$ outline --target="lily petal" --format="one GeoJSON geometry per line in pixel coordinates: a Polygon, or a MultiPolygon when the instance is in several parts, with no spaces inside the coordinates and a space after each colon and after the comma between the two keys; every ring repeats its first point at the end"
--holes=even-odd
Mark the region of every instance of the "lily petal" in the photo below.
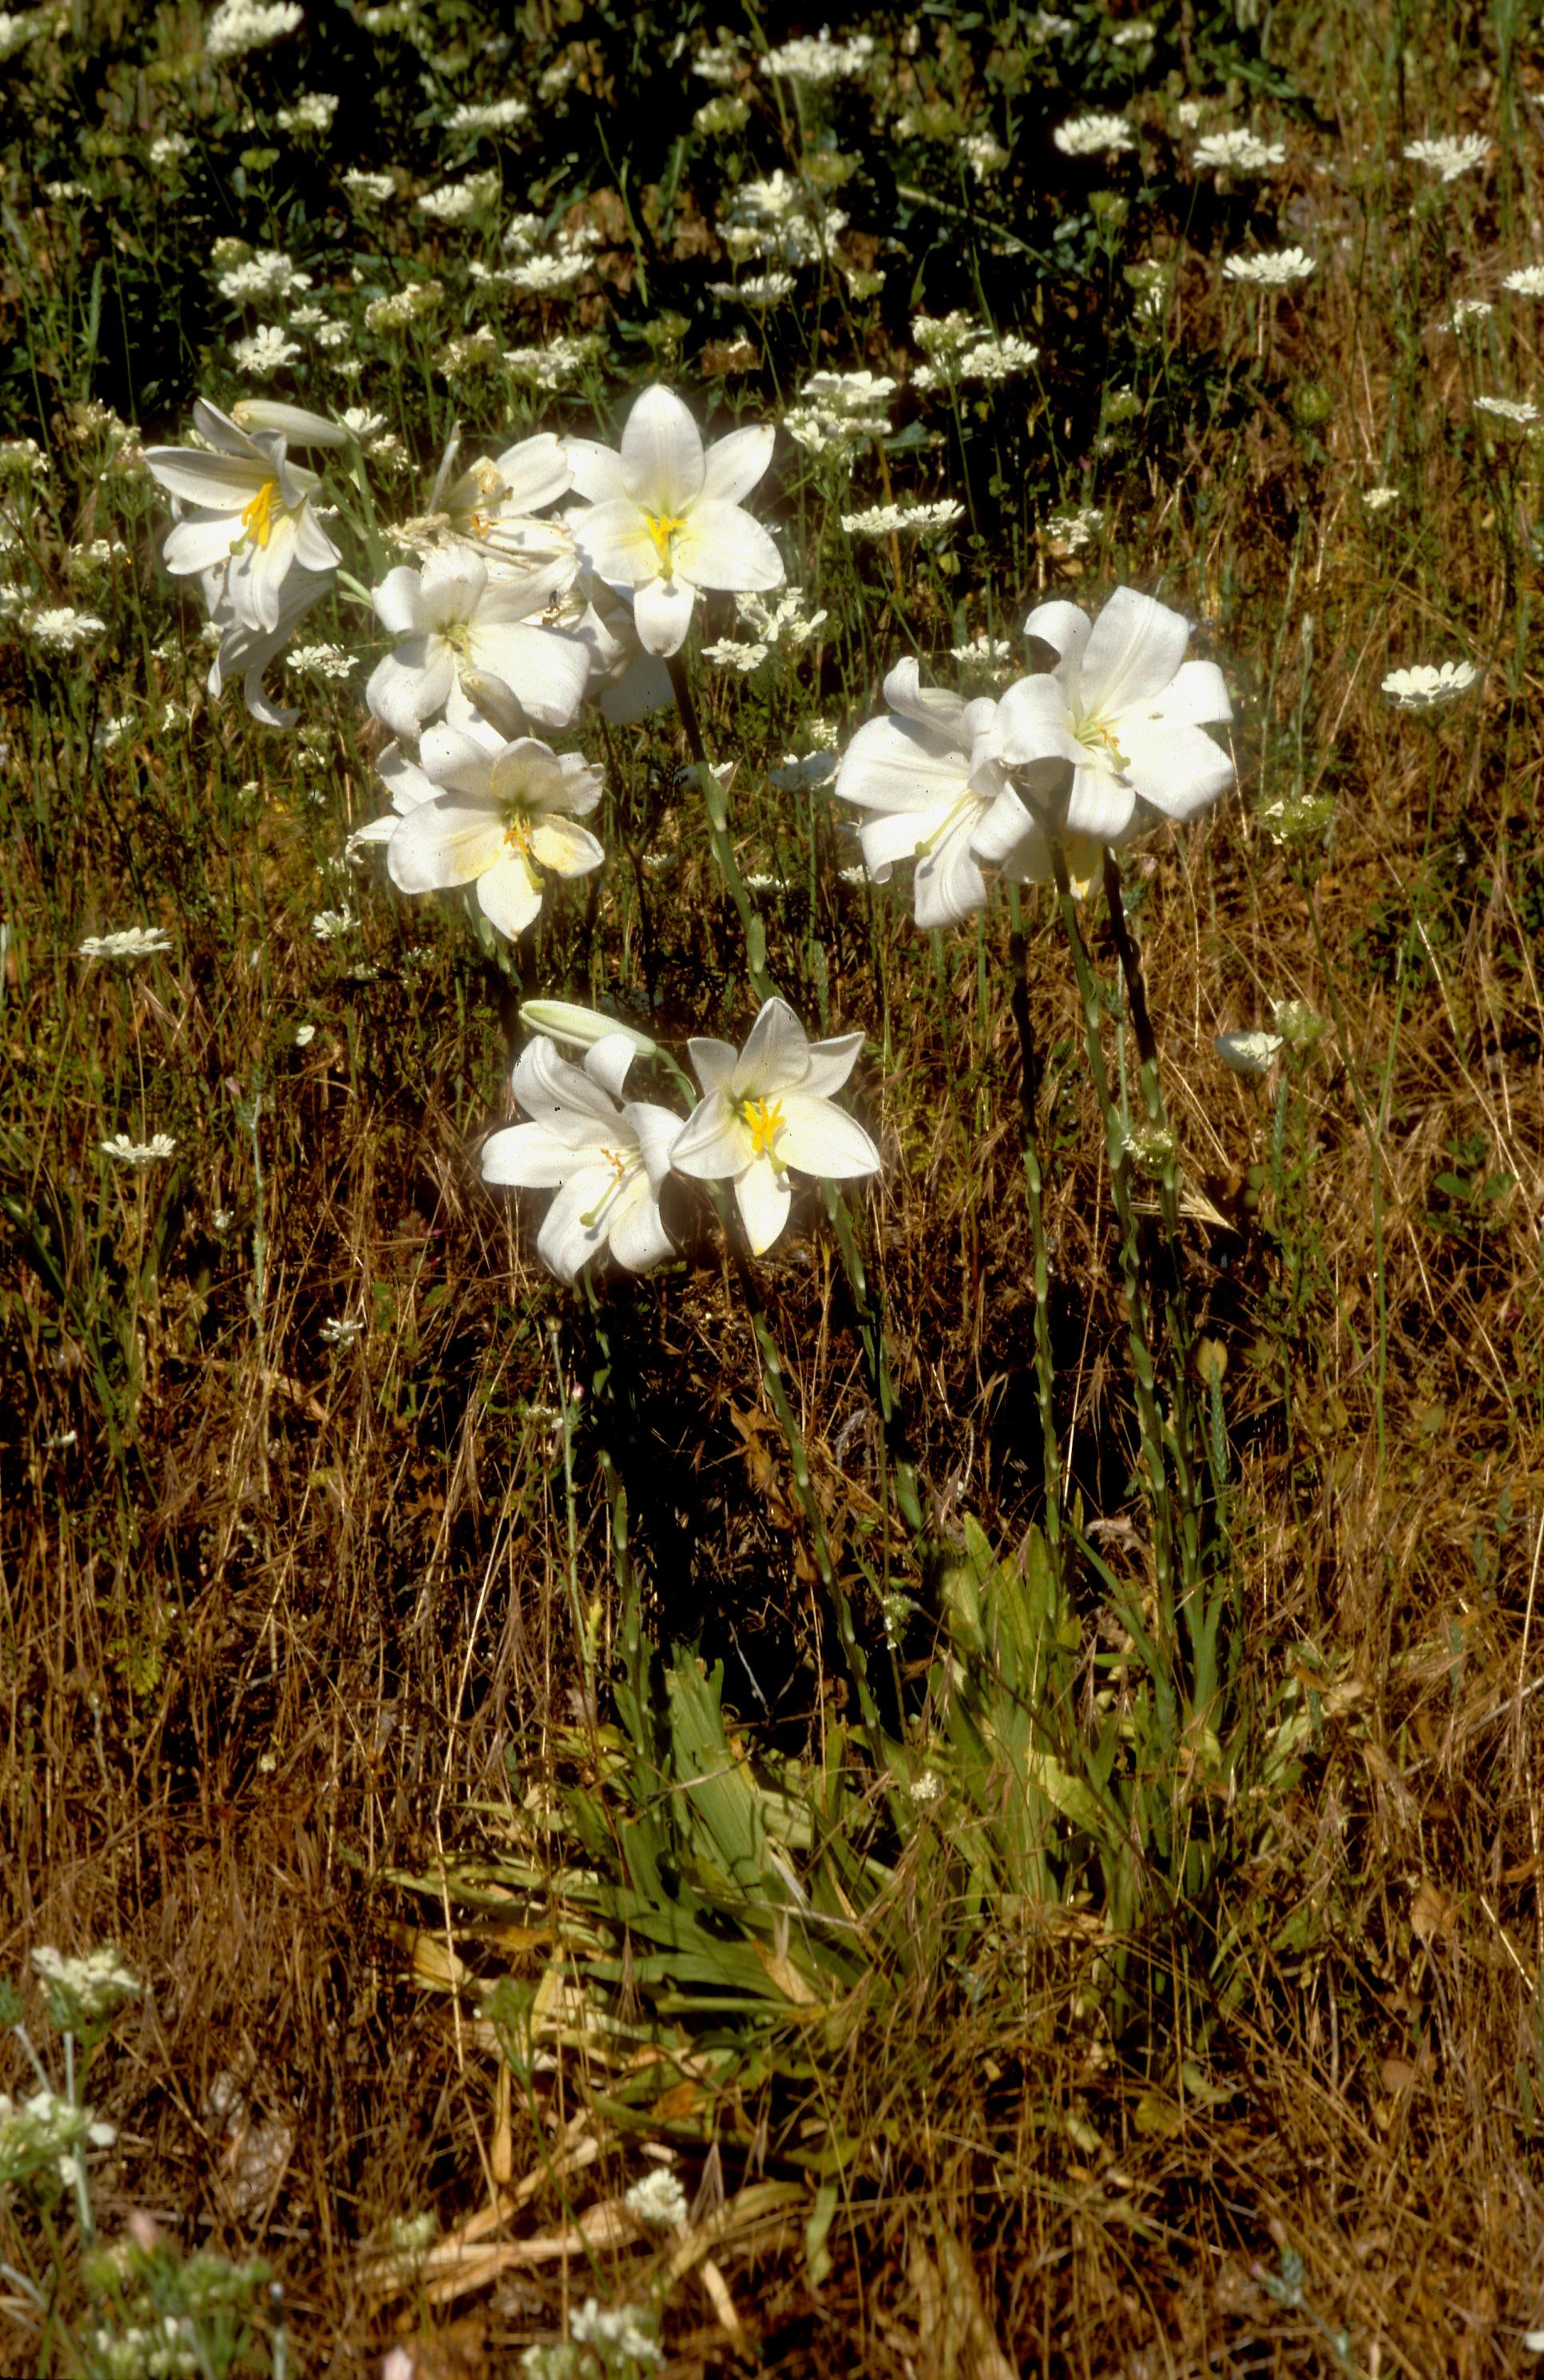
{"type": "Polygon", "coordinates": [[[765,475],[772,457],[776,434],[770,424],[740,429],[717,441],[706,453],[703,497],[739,505],[765,475]]]}
{"type": "Polygon", "coordinates": [[[777,1154],[783,1161],[820,1179],[842,1180],[859,1178],[880,1170],[881,1155],[867,1132],[852,1116],[824,1099],[795,1091],[785,1096],[785,1123],[778,1136],[777,1154]]]}
{"type": "Polygon", "coordinates": [[[634,614],[640,640],[645,651],[666,659],[677,652],[688,633],[694,602],[694,588],[683,579],[668,580],[659,577],[635,589],[634,614]]]}
{"type": "Polygon", "coordinates": [[[734,1183],[734,1196],[752,1255],[760,1256],[777,1241],[786,1225],[792,1196],[786,1175],[778,1172],[767,1156],[757,1157],[734,1183]]]}
{"type": "Polygon", "coordinates": [[[622,433],[620,454],[624,492],[646,511],[657,516],[683,516],[702,494],[706,477],[704,447],[696,423],[681,399],[660,384],[646,388],[634,403],[622,433]]]}
{"type": "Polygon", "coordinates": [[[1134,707],[1152,702],[1172,684],[1185,658],[1190,629],[1183,615],[1133,589],[1116,589],[1093,625],[1081,658],[1077,708],[1110,721],[1134,707]]]}

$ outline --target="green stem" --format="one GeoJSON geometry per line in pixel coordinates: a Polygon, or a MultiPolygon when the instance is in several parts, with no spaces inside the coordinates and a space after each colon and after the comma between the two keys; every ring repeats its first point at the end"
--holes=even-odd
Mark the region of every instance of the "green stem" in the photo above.
{"type": "Polygon", "coordinates": [[[1031,1226],[1034,1300],[1034,1360],[1037,1401],[1042,1439],[1045,1538],[1058,1579],[1063,1578],[1061,1459],[1055,1417],[1055,1366],[1050,1330],[1049,1257],[1044,1219],[1044,1188],[1036,1126],[1036,1106],[1040,1067],[1029,1006],[1026,938],[1022,927],[1018,886],[1010,886],[1011,1003],[1021,1053],[1022,1152],[1031,1226]]]}
{"type": "Polygon", "coordinates": [[[725,1203],[723,1209],[726,1233],[760,1356],[764,1386],[788,1448],[796,1497],[809,1526],[816,1568],[834,1621],[877,1760],[882,1743],[880,1719],[847,1597],[838,1578],[824,1520],[813,1488],[804,1441],[788,1397],[779,1351],[758,1290],[738,1220],[725,1203]]]}
{"type": "Polygon", "coordinates": [[[695,766],[707,820],[712,853],[721,878],[738,912],[745,941],[747,977],[757,998],[763,1002],[775,996],[776,989],[767,971],[766,927],[742,876],[730,831],[727,791],[709,764],[685,667],[679,652],[667,658],[667,666],[679,711],[695,766]]]}

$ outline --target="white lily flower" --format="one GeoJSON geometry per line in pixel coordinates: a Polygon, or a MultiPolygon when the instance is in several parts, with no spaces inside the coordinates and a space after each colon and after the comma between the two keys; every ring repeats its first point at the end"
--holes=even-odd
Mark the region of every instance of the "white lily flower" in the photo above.
{"type": "Polygon", "coordinates": [[[532,722],[552,728],[569,725],[580,707],[590,670],[586,647],[571,634],[543,625],[542,616],[562,589],[566,566],[561,562],[521,577],[492,577],[481,559],[460,550],[432,553],[420,569],[398,565],[372,591],[376,611],[399,645],[379,662],[366,687],[368,706],[396,735],[413,737],[425,722],[445,707],[468,675],[478,674],[499,682],[532,722]]]}
{"type": "Polygon", "coordinates": [[[1235,781],[1233,761],[1204,732],[1205,725],[1228,722],[1232,709],[1220,670],[1212,662],[1184,660],[1190,629],[1182,615],[1141,593],[1123,588],[1113,595],[1095,622],[1066,601],[1048,603],[1030,613],[1024,634],[1055,656],[1049,672],[1019,680],[999,698],[995,731],[998,757],[1025,777],[1032,795],[1057,803],[1066,832],[1114,846],[1127,839],[1136,827],[1138,800],[1173,820],[1185,821],[1218,799],[1235,781]]]}
{"type": "Polygon", "coordinates": [[[293,727],[299,716],[298,710],[276,704],[263,689],[263,673],[290,640],[303,617],[332,589],[333,572],[316,572],[299,565],[290,570],[280,586],[277,613],[271,627],[258,628],[238,617],[231,596],[227,572],[219,568],[206,569],[201,577],[211,625],[223,633],[207,681],[211,700],[219,700],[227,683],[240,679],[247,710],[261,723],[279,728],[293,727]]]}
{"type": "Polygon", "coordinates": [[[337,565],[342,556],[317,521],[309,501],[320,484],[316,475],[288,461],[284,438],[275,433],[249,433],[201,398],[194,404],[195,425],[212,451],[168,446],[147,450],[144,462],[154,479],[186,509],[165,540],[163,558],[175,576],[195,575],[222,566],[234,619],[248,630],[272,630],[278,623],[285,581],[295,569],[324,574],[337,565]]]}
{"type": "Polygon", "coordinates": [[[344,858],[353,858],[362,847],[390,842],[403,818],[425,803],[437,799],[445,788],[436,783],[393,742],[383,748],[376,761],[376,770],[392,798],[391,809],[354,830],[347,838],[344,858]]]}
{"type": "Polygon", "coordinates": [[[589,599],[572,631],[584,641],[590,654],[591,675],[588,692],[604,718],[612,724],[632,724],[651,710],[669,704],[674,699],[666,662],[641,646],[631,598],[585,572],[580,592],[587,591],[589,599]]]}
{"type": "Polygon", "coordinates": [[[619,1030],[594,1042],[581,1068],[561,1058],[551,1041],[539,1037],[525,1050],[512,1075],[514,1097],[532,1121],[496,1131],[483,1145],[482,1177],[490,1184],[558,1191],[537,1234],[537,1253],[559,1280],[571,1284],[590,1257],[604,1251],[631,1271],[644,1271],[675,1252],[659,1216],[658,1193],[669,1171],[669,1147],[681,1126],[680,1115],[649,1102],[622,1102],[625,1076],[638,1049],[631,1035],[619,1030]]]}
{"type": "Polygon", "coordinates": [[[673,1142],[669,1160],[676,1172],[703,1180],[730,1180],[749,1245],[757,1256],[774,1244],[786,1225],[790,1203],[790,1167],[820,1179],[849,1180],[878,1172],[881,1154],[862,1124],[832,1104],[833,1096],[845,1084],[863,1043],[862,1032],[812,1044],[790,1006],[774,997],[761,1009],[742,1052],[715,1038],[693,1038],[689,1057],[706,1096],[673,1142]]]}
{"type": "Polygon", "coordinates": [[[897,862],[915,858],[914,916],[923,929],[958,923],[984,905],[987,895],[983,863],[1003,865],[1017,880],[1049,881],[1053,868],[1043,834],[1013,789],[996,749],[997,702],[986,697],[967,702],[947,689],[921,687],[918,662],[909,657],[891,669],[883,686],[891,715],[871,721],[858,731],[841,761],[834,789],[837,796],[872,813],[859,832],[864,865],[874,881],[887,881],[897,862]]]}
{"type": "Polygon", "coordinates": [[[672,392],[657,384],[644,391],[631,409],[618,453],[594,442],[572,439],[565,442],[575,489],[590,502],[571,522],[582,554],[594,574],[616,588],[633,590],[638,636],[645,651],[666,658],[677,652],[686,636],[697,591],[762,592],[783,583],[784,567],[767,530],[742,507],[742,500],[760,481],[771,459],[774,433],[770,426],[742,428],[706,449],[693,415],[672,392]]]}
{"type": "Polygon", "coordinates": [[[470,541],[495,568],[506,557],[519,568],[574,552],[572,537],[561,524],[533,518],[569,492],[573,480],[561,440],[546,431],[514,443],[495,458],[480,458],[452,477],[460,444],[459,431],[448,441],[429,501],[428,516],[442,516],[452,538],[470,541]]]}
{"type": "Polygon", "coordinates": [[[498,930],[513,940],[537,917],[544,896],[537,866],[563,878],[587,873],[604,863],[604,848],[593,834],[574,821],[593,810],[600,799],[601,777],[576,754],[561,755],[529,736],[504,741],[490,728],[470,733],[443,722],[425,732],[420,749],[421,772],[435,789],[426,799],[412,783],[412,763],[399,763],[399,780],[408,804],[387,842],[387,868],[399,890],[414,894],[474,883],[481,910],[498,930]]]}

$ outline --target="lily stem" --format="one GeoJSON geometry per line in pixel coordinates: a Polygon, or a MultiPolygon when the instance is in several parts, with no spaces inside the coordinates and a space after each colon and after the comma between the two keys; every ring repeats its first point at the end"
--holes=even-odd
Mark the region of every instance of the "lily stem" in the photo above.
{"type": "Polygon", "coordinates": [[[667,668],[702,792],[715,863],[738,913],[745,941],[747,978],[758,1000],[774,997],[776,989],[766,969],[766,929],[740,870],[730,830],[727,791],[709,763],[685,666],[679,652],[667,657],[667,668]]]}

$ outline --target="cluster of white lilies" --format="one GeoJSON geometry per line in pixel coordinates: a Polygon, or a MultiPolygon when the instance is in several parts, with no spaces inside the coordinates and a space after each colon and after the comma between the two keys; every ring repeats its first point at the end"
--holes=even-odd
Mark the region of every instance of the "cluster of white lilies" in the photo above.
{"type": "MultiPolygon", "coordinates": [[[[575,729],[586,704],[623,723],[683,693],[681,655],[699,593],[762,594],[785,581],[778,545],[743,504],[772,460],[772,429],[742,428],[706,449],[693,417],[671,391],[653,385],[633,403],[618,448],[542,432],[455,475],[453,441],[424,516],[393,532],[416,561],[388,570],[368,598],[392,644],[370,674],[365,699],[392,737],[377,762],[392,808],[354,839],[383,846],[388,874],[404,893],[464,890],[495,930],[514,939],[537,918],[547,880],[601,868],[605,847],[583,822],[599,806],[603,778],[578,750],[559,751],[540,735],[575,729]]],[[[987,902],[989,868],[1016,882],[1092,878],[1102,857],[1159,819],[1186,821],[1232,784],[1233,762],[1206,731],[1232,715],[1216,664],[1187,659],[1188,624],[1153,598],[1122,588],[1094,621],[1065,601],[1040,605],[1024,623],[1031,670],[995,700],[923,686],[916,660],[901,660],[884,681],[887,712],[858,730],[841,760],[833,790],[859,812],[862,861],[875,882],[913,862],[914,914],[925,929],[958,923],[987,902]]],[[[674,1252],[659,1203],[669,1174],[730,1184],[746,1242],[759,1255],[778,1239],[790,1215],[791,1172],[837,1182],[863,1178],[881,1164],[869,1133],[832,1101],[856,1063],[861,1033],[811,1045],[792,1010],[768,999],[741,1051],[712,1038],[689,1043],[701,1097],[689,1117],[625,1095],[629,1069],[656,1045],[606,1018],[554,1002],[526,1011],[548,1025],[518,1061],[512,1087],[528,1121],[491,1135],[481,1158],[488,1181],[556,1192],[537,1238],[540,1257],[565,1281],[598,1253],[641,1271],[674,1252]],[[582,1066],[561,1058],[552,1036],[585,1049],[582,1066]]],[[[253,715],[275,726],[294,723],[263,692],[263,672],[335,582],[364,598],[322,522],[350,508],[288,449],[359,448],[352,429],[293,406],[249,399],[228,416],[202,401],[194,408],[199,446],[152,449],[145,459],[178,515],[163,551],[174,573],[197,576],[220,638],[210,691],[239,676],[253,715]]]]}

